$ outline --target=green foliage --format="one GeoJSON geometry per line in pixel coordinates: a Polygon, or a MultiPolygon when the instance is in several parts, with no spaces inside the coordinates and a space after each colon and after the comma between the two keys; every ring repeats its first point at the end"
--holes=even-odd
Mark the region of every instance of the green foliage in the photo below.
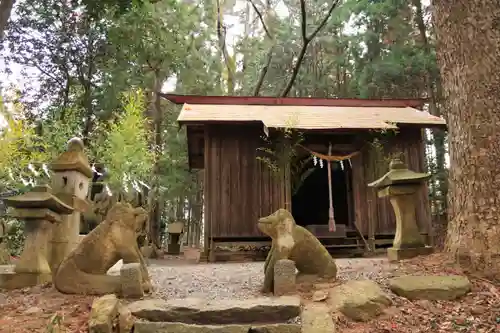
{"type": "Polygon", "coordinates": [[[155,3],[159,0],[144,1],[146,0],[81,0],[86,9],[93,17],[98,18],[108,9],[113,10],[118,15],[122,15],[128,12],[134,8],[139,8],[149,2],[155,3]]]}
{"type": "Polygon", "coordinates": [[[295,129],[298,119],[293,118],[288,120],[286,126],[278,130],[272,137],[264,135],[263,140],[266,146],[257,148],[257,150],[263,152],[262,156],[258,154],[256,158],[269,168],[272,173],[285,183],[285,186],[290,186],[290,193],[295,193],[301,185],[305,179],[311,172],[303,173],[303,162],[295,161],[298,155],[297,150],[299,146],[304,140],[303,133],[295,129]]]}
{"type": "Polygon", "coordinates": [[[46,333],[57,333],[61,332],[62,328],[62,324],[64,320],[64,315],[58,312],[57,312],[52,315],[52,316],[49,321],[46,328],[46,333]]]}
{"type": "MultiPolygon", "coordinates": [[[[13,112],[6,112],[5,109],[2,115],[6,121],[6,125],[1,129],[0,136],[0,179],[2,184],[1,188],[13,188],[23,186],[22,178],[27,181],[31,178],[37,178],[28,168],[30,164],[40,165],[48,160],[48,156],[44,149],[43,141],[37,134],[34,127],[22,116],[22,106],[15,103],[13,112]]],[[[44,175],[40,174],[41,178],[44,175]]]]}
{"type": "Polygon", "coordinates": [[[42,133],[43,141],[46,142],[45,147],[45,151],[47,152],[49,160],[53,160],[63,152],[66,148],[68,140],[73,137],[80,137],[82,131],[81,110],[75,107],[65,109],[64,111],[58,110],[53,111],[49,117],[42,122],[42,133]]]}
{"type": "MultiPolygon", "coordinates": [[[[288,13],[276,12],[276,1],[254,2],[271,36],[266,36],[254,7],[249,2],[221,1],[223,21],[229,53],[229,66],[235,73],[234,81],[229,79],[216,29],[217,8],[214,1],[81,0],[62,2],[54,0],[19,0],[6,35],[6,47],[2,52],[7,70],[14,65],[27,69],[26,84],[19,99],[24,107],[7,126],[13,130],[2,132],[0,138],[0,176],[3,186],[22,186],[10,180],[7,170],[12,169],[14,174],[34,177],[26,164],[46,162],[61,152],[70,136],[82,135],[87,139],[88,153],[92,161],[104,163],[109,172],[109,181],[114,193],[123,191],[123,175],[153,183],[158,187],[154,192],[163,208],[163,220],[191,215],[191,204],[200,186],[197,175],[187,169],[187,150],[185,129],[179,130],[176,120],[180,108],[162,103],[161,147],[150,145],[154,139],[145,118],[155,119],[154,108],[145,107],[152,104],[157,80],[166,89],[180,94],[219,95],[233,91],[239,95],[252,95],[264,68],[267,72],[260,91],[260,95],[277,96],[287,82],[303,43],[300,29],[301,11],[296,2],[281,2],[280,7],[286,7],[288,13]],[[160,169],[153,180],[152,172],[153,154],[160,169]],[[235,36],[235,22],[245,31],[235,36]],[[125,102],[122,94],[129,91],[125,102]]],[[[426,97],[430,83],[439,91],[432,28],[427,27],[430,52],[425,51],[415,20],[417,12],[411,3],[400,0],[344,0],[314,40],[310,43],[290,96],[395,98],[426,97]]],[[[299,163],[295,163],[297,146],[302,140],[300,133],[289,128],[276,132],[259,151],[260,159],[278,176],[298,173],[299,163]]],[[[331,1],[327,0],[306,0],[308,32],[317,25],[331,1]]],[[[375,132],[374,137],[384,142],[384,135],[375,132]]],[[[296,177],[294,185],[302,181],[296,177]]]]}
{"type": "Polygon", "coordinates": [[[19,221],[19,220],[1,217],[6,222],[7,228],[7,233],[5,237],[7,246],[12,256],[18,256],[21,254],[24,244],[24,222],[19,221]]]}
{"type": "Polygon", "coordinates": [[[133,190],[129,187],[129,182],[133,180],[139,180],[146,181],[149,174],[150,174],[153,161],[153,153],[149,150],[148,143],[148,139],[151,135],[148,129],[148,125],[144,116],[145,108],[144,92],[141,90],[135,90],[123,95],[123,106],[124,112],[111,125],[105,141],[97,153],[98,159],[105,164],[109,172],[108,185],[115,191],[120,192],[133,190]]]}
{"type": "Polygon", "coordinates": [[[264,152],[264,156],[257,156],[257,159],[265,163],[272,172],[278,174],[281,178],[288,167],[289,169],[292,160],[297,156],[297,148],[304,140],[303,134],[295,129],[294,126],[298,120],[296,119],[290,119],[284,128],[280,128],[276,134],[272,138],[268,136],[263,136],[263,139],[266,145],[265,147],[259,147],[258,150],[264,152]]]}

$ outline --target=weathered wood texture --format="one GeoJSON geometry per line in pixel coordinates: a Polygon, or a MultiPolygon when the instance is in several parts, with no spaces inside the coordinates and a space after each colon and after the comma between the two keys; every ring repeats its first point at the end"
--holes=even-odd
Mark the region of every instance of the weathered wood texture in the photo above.
{"type": "Polygon", "coordinates": [[[259,217],[267,215],[284,205],[283,182],[278,181],[277,177],[270,172],[269,168],[256,158],[257,149],[264,146],[261,141],[262,131],[262,126],[254,126],[208,125],[205,129],[205,191],[206,203],[205,218],[206,228],[213,237],[253,237],[264,236],[257,228],[257,221],[259,217]]]}
{"type": "MultiPolygon", "coordinates": [[[[205,223],[206,245],[210,234],[216,238],[239,237],[265,237],[256,227],[257,218],[271,213],[277,209],[283,207],[285,202],[284,185],[269,171],[268,167],[256,158],[259,147],[264,147],[261,138],[263,134],[261,126],[247,125],[206,125],[204,137],[205,197],[205,223]]],[[[417,128],[404,128],[386,144],[383,151],[386,156],[380,156],[370,144],[365,145],[361,153],[352,159],[352,188],[353,206],[351,210],[358,227],[365,236],[395,233],[395,220],[394,213],[387,198],[377,198],[376,191],[366,185],[388,171],[387,166],[387,154],[400,151],[404,160],[413,171],[424,172],[424,144],[422,138],[422,130],[417,128]]],[[[430,216],[427,188],[423,187],[418,196],[417,218],[422,232],[427,234],[430,216]]],[[[354,230],[354,224],[347,227],[354,230]]]]}
{"type": "MultiPolygon", "coordinates": [[[[425,172],[425,149],[421,130],[416,128],[405,128],[384,144],[382,157],[379,148],[369,145],[364,148],[362,153],[352,158],[353,178],[353,188],[355,220],[364,235],[379,234],[395,234],[395,215],[388,198],[378,198],[376,190],[367,186],[367,184],[377,179],[388,171],[389,154],[401,152],[401,157],[411,170],[418,172],[425,172]]],[[[422,233],[428,233],[428,227],[430,223],[430,211],[427,186],[423,186],[416,199],[418,203],[416,211],[418,224],[422,233]]]]}

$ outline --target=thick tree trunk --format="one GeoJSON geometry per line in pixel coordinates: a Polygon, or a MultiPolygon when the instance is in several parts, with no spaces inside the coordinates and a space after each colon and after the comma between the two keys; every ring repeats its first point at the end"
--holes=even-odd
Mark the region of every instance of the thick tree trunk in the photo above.
{"type": "Polygon", "coordinates": [[[11,15],[12,10],[15,2],[15,0],[0,0],[0,41],[2,41],[4,36],[5,28],[11,15]]]}
{"type": "Polygon", "coordinates": [[[500,210],[500,176],[497,169],[500,164],[500,77],[500,1],[460,0],[451,1],[434,0],[434,13],[438,47],[438,56],[447,106],[448,116],[450,154],[449,221],[446,249],[452,253],[459,263],[486,274],[500,278],[500,210]]]}

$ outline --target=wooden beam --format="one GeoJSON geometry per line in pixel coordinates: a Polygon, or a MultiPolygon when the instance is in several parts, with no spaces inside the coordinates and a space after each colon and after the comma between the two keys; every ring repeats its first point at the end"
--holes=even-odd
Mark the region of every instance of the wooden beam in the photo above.
{"type": "Polygon", "coordinates": [[[330,106],[353,107],[407,107],[420,108],[428,101],[425,99],[366,99],[344,98],[309,98],[289,97],[283,98],[252,96],[208,96],[186,95],[168,94],[160,93],[160,96],[176,104],[210,104],[233,105],[284,105],[307,106],[330,106]]]}

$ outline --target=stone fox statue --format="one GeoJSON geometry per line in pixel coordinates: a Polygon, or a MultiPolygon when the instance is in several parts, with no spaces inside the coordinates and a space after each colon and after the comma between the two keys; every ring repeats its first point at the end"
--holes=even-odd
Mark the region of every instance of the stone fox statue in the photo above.
{"type": "Polygon", "coordinates": [[[296,224],[290,212],[284,209],[280,209],[271,215],[259,219],[258,224],[258,228],[264,233],[272,238],[272,246],[264,265],[265,277],[264,284],[262,292],[267,293],[272,292],[274,287],[274,267],[276,262],[281,259],[289,259],[295,262],[297,270],[301,273],[315,275],[322,277],[336,278],[337,268],[334,260],[325,248],[313,234],[306,229],[296,224]]]}
{"type": "Polygon", "coordinates": [[[105,220],[92,230],[62,262],[55,275],[54,282],[56,289],[63,293],[72,294],[79,294],[98,295],[121,292],[120,276],[107,275],[107,271],[122,258],[124,263],[141,263],[143,287],[146,292],[151,291],[151,285],[145,261],[137,245],[137,237],[147,222],[147,212],[141,208],[133,208],[128,204],[118,202],[110,209],[105,220]]]}

